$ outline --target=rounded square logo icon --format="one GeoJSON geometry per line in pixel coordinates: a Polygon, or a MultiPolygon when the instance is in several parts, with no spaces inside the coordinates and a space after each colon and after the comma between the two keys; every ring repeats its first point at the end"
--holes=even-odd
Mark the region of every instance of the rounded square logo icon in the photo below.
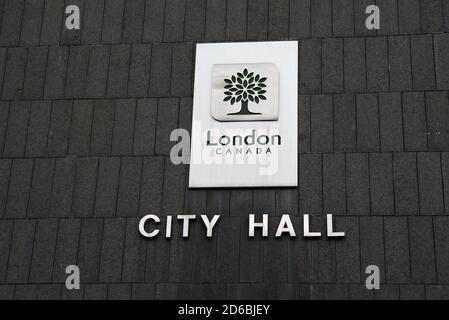
{"type": "Polygon", "coordinates": [[[249,121],[277,121],[279,117],[279,70],[277,66],[271,63],[255,63],[253,64],[219,64],[213,65],[212,70],[211,115],[215,120],[222,122],[249,121]]]}

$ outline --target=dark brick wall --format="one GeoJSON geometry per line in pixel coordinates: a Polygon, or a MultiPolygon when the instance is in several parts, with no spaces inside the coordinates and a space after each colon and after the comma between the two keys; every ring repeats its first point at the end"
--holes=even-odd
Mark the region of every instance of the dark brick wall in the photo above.
{"type": "Polygon", "coordinates": [[[318,299],[324,298],[385,299],[449,299],[449,10],[447,0],[100,0],[0,0],[0,299],[72,299],[182,298],[194,299],[253,298],[318,299]],[[299,185],[298,189],[188,190],[188,167],[171,165],[169,133],[177,127],[190,129],[195,48],[197,42],[298,39],[300,47],[299,88],[299,185]],[[336,224],[348,234],[344,240],[247,239],[247,214],[271,213],[270,224],[274,226],[283,212],[297,216],[293,221],[300,229],[302,213],[312,213],[316,224],[323,224],[325,212],[337,215],[336,224]],[[195,223],[189,240],[181,240],[177,224],[173,239],[142,240],[137,231],[138,219],[147,213],[170,214],[222,214],[221,226],[213,239],[206,241],[199,223],[195,223]],[[70,4],[80,5],[83,25],[80,31],[64,30],[64,7],[70,4]],[[375,2],[381,7],[381,31],[369,31],[364,27],[365,7],[375,2]],[[73,263],[81,267],[82,289],[78,292],[65,290],[65,267],[73,263]],[[365,267],[373,263],[381,267],[381,291],[365,290],[365,267]]]}

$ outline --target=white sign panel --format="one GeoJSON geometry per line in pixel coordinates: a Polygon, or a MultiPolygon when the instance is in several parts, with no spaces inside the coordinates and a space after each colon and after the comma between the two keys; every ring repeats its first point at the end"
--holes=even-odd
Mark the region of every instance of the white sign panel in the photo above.
{"type": "Polygon", "coordinates": [[[297,187],[297,125],[298,41],[281,41],[275,42],[197,44],[192,133],[192,142],[189,187],[194,188],[235,187],[297,187]]]}

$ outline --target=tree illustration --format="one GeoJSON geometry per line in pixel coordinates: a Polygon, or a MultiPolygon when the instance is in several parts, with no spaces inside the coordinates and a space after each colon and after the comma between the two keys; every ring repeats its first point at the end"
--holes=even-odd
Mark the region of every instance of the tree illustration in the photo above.
{"type": "Polygon", "coordinates": [[[225,79],[225,95],[224,102],[228,102],[232,105],[241,102],[241,108],[239,112],[234,113],[230,113],[227,115],[257,115],[262,113],[251,112],[248,108],[249,101],[258,104],[262,100],[266,100],[265,93],[266,95],[266,77],[261,77],[259,74],[255,75],[254,72],[250,72],[245,68],[242,73],[238,72],[229,79],[225,79]]]}

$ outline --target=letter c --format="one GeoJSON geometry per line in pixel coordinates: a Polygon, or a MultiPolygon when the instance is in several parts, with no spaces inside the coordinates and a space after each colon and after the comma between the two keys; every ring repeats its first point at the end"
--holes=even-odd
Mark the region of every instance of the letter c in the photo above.
{"type": "Polygon", "coordinates": [[[157,229],[156,228],[153,232],[149,233],[145,230],[145,225],[147,221],[151,219],[152,220],[157,223],[161,222],[160,221],[160,220],[157,216],[153,215],[146,215],[140,220],[139,225],[139,231],[141,235],[147,238],[152,238],[158,235],[160,231],[157,229]]]}

